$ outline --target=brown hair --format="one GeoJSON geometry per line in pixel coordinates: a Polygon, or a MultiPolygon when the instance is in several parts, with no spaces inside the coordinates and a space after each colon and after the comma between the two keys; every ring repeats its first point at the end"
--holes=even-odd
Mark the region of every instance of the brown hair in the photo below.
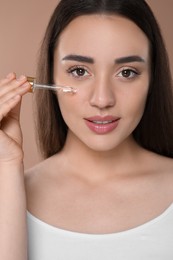
{"type": "MultiPolygon", "coordinates": [[[[160,30],[152,11],[144,0],[68,0],[61,0],[54,12],[49,22],[41,48],[40,52],[40,56],[38,64],[37,78],[38,82],[53,84],[54,54],[59,36],[66,26],[75,18],[82,15],[99,14],[105,13],[123,16],[133,21],[146,35],[150,41],[151,51],[151,77],[149,94],[145,110],[142,118],[139,124],[133,133],[134,139],[144,148],[169,157],[173,157],[173,102],[172,83],[171,76],[167,54],[160,30]]],[[[63,148],[66,139],[68,128],[63,119],[60,111],[56,96],[50,91],[36,92],[37,120],[37,125],[39,145],[44,158],[49,157],[58,152],[63,148]]]]}

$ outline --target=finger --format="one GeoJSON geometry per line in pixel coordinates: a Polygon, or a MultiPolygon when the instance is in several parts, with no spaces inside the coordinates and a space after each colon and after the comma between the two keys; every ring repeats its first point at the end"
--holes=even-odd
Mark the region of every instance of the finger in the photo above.
{"type": "Polygon", "coordinates": [[[14,72],[10,72],[5,78],[1,79],[0,80],[0,85],[3,85],[7,83],[16,78],[16,74],[14,72]]]}
{"type": "MultiPolygon", "coordinates": [[[[3,118],[6,117],[9,112],[13,109],[15,110],[14,111],[16,110],[14,109],[17,105],[20,101],[21,100],[21,96],[19,95],[17,95],[7,101],[2,105],[0,107],[0,120],[1,122],[3,118]]],[[[14,116],[17,118],[18,118],[18,115],[14,116]]],[[[14,112],[12,112],[13,116],[15,115],[13,114],[14,112]]],[[[20,108],[16,108],[19,111],[18,109],[20,108]]]]}
{"type": "Polygon", "coordinates": [[[30,87],[30,85],[28,81],[27,83],[27,79],[25,76],[21,75],[17,80],[16,77],[15,73],[9,73],[5,79],[1,80],[0,85],[0,121],[2,121],[2,119],[10,113],[10,115],[9,116],[13,118],[18,120],[19,119],[20,109],[20,101],[22,96],[29,91],[30,87]]]}
{"type": "Polygon", "coordinates": [[[20,117],[21,103],[21,99],[20,97],[19,101],[14,108],[10,110],[9,115],[9,117],[15,119],[19,121],[20,117]]]}
{"type": "Polygon", "coordinates": [[[10,91],[15,89],[27,82],[27,77],[23,75],[22,75],[18,78],[16,78],[15,73],[10,73],[6,78],[1,80],[0,83],[0,96],[3,96],[4,95],[10,91]]]}
{"type": "Polygon", "coordinates": [[[4,91],[3,95],[1,92],[0,95],[0,106],[1,106],[5,103],[12,98],[17,95],[21,95],[21,96],[25,94],[25,93],[29,91],[30,87],[30,86],[29,82],[25,82],[24,84],[18,86],[18,87],[11,89],[8,88],[8,92],[6,87],[6,91],[5,89],[6,93],[4,91]]]}

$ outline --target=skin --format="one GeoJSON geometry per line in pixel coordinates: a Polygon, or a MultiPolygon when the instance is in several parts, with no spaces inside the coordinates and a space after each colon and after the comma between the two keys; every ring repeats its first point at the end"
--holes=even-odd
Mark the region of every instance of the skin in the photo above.
{"type": "Polygon", "coordinates": [[[63,117],[70,129],[68,137],[73,135],[91,149],[105,152],[116,148],[128,138],[139,122],[143,113],[148,92],[149,78],[149,54],[148,41],[144,34],[135,26],[130,22],[124,19],[118,17],[92,16],[91,22],[89,17],[81,17],[73,21],[65,30],[61,35],[55,56],[56,61],[54,70],[55,82],[60,84],[71,85],[77,88],[78,92],[70,98],[65,97],[60,94],[58,98],[63,117]],[[92,134],[82,119],[97,115],[102,116],[110,115],[121,118],[117,129],[109,134],[101,135],[92,134]],[[91,57],[95,60],[93,64],[73,61],[63,59],[70,54],[74,54],[91,57]],[[114,60],[124,57],[128,57],[134,55],[143,58],[145,62],[115,63],[114,60]],[[77,65],[86,72],[83,77],[77,76],[78,70],[70,73],[66,71],[72,69],[77,65]],[[123,69],[129,69],[130,77],[126,78],[122,76],[123,69]],[[130,37],[131,28],[134,35],[130,37]],[[133,37],[138,36],[138,42],[133,37]],[[106,33],[103,40],[103,31],[106,33]],[[67,43],[70,38],[70,44],[67,43]],[[135,74],[134,71],[140,75],[135,74]]]}
{"type": "Polygon", "coordinates": [[[20,76],[18,79],[14,73],[10,73],[4,79],[0,80],[0,120],[1,124],[0,129],[0,231],[0,243],[1,247],[0,254],[0,259],[9,260],[23,260],[27,259],[26,226],[26,203],[24,181],[23,156],[22,145],[22,135],[19,122],[20,102],[23,95],[27,93],[30,87],[29,83],[27,81],[26,77],[20,76]]]}
{"type": "Polygon", "coordinates": [[[144,33],[132,22],[119,16],[97,15],[77,17],[70,23],[61,34],[55,55],[54,79],[56,84],[72,86],[78,90],[76,94],[68,94],[56,93],[62,114],[69,129],[66,143],[62,152],[44,161],[26,173],[26,185],[28,209],[33,215],[54,226],[79,232],[98,233],[109,233],[123,231],[140,225],[161,214],[173,202],[173,193],[172,188],[173,176],[172,172],[173,164],[172,160],[147,151],[138,146],[133,139],[132,133],[142,117],[147,97],[150,78],[150,68],[149,43],[144,33]],[[117,128],[107,134],[97,134],[91,131],[87,126],[84,119],[96,115],[102,116],[109,115],[121,118],[117,128]],[[95,62],[68,60],[70,54],[91,57],[95,62]],[[117,62],[118,58],[133,56],[141,57],[142,61],[121,62],[117,62]],[[130,71],[130,77],[123,76],[126,69],[135,71],[135,73],[130,71]],[[79,76],[79,70],[73,70],[79,65],[83,76],[79,76]]]}

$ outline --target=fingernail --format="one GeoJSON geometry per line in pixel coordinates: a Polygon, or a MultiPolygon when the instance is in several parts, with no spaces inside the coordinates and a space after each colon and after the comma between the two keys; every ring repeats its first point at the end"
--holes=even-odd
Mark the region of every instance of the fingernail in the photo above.
{"type": "Polygon", "coordinates": [[[29,82],[27,82],[23,84],[22,87],[27,87],[31,86],[29,82]]]}
{"type": "Polygon", "coordinates": [[[11,73],[7,74],[6,78],[9,79],[13,78],[15,75],[13,72],[9,72],[11,73]]]}
{"type": "Polygon", "coordinates": [[[22,75],[16,80],[22,81],[21,80],[27,79],[26,78],[26,76],[22,75]]]}

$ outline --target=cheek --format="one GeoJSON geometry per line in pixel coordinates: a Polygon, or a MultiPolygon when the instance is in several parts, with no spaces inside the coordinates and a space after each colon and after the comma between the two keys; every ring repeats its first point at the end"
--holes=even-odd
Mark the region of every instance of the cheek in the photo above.
{"type": "Polygon", "coordinates": [[[149,85],[149,79],[148,74],[146,77],[142,77],[139,81],[136,81],[136,84],[132,84],[128,89],[123,90],[123,93],[121,92],[123,95],[121,105],[121,109],[125,110],[124,111],[124,115],[128,121],[129,123],[134,124],[134,127],[138,123],[143,115],[147,99],[148,95],[149,85]],[[123,104],[124,102],[124,106],[123,104]]]}
{"type": "Polygon", "coordinates": [[[64,117],[65,112],[66,113],[69,113],[70,107],[70,103],[72,102],[68,102],[68,100],[66,98],[60,97],[61,94],[57,96],[58,101],[61,112],[63,117],[64,117]]]}
{"type": "Polygon", "coordinates": [[[61,109],[63,113],[64,110],[64,113],[68,111],[70,113],[74,113],[78,114],[84,112],[85,110],[84,106],[86,107],[88,104],[89,97],[89,93],[84,91],[80,91],[78,88],[77,93],[71,94],[73,93],[58,93],[57,96],[58,101],[60,109],[61,109]]]}
{"type": "Polygon", "coordinates": [[[71,93],[67,94],[59,94],[57,97],[61,113],[64,119],[68,126],[68,122],[73,121],[74,121],[73,117],[78,115],[80,107],[78,103],[79,103],[78,101],[73,94],[69,94],[71,93]]]}
{"type": "Polygon", "coordinates": [[[148,94],[148,91],[145,91],[141,96],[141,93],[137,93],[131,97],[128,98],[126,109],[127,109],[127,118],[128,116],[130,120],[137,125],[141,119],[143,115],[145,108],[146,103],[148,94]]]}

